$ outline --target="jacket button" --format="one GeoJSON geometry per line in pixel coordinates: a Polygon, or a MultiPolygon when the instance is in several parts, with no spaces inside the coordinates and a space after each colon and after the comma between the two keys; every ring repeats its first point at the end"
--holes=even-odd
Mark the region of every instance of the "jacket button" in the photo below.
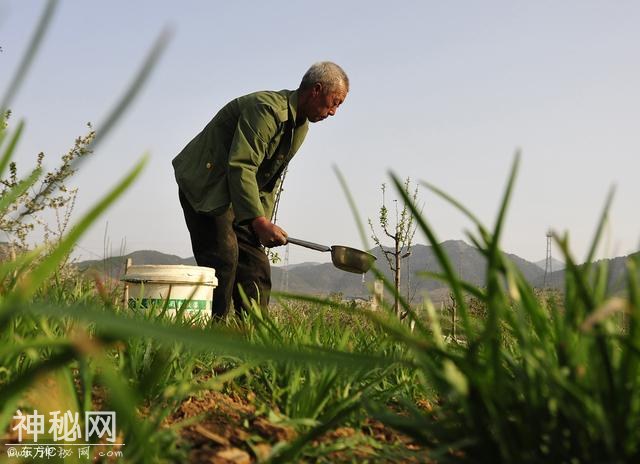
{"type": "Polygon", "coordinates": [[[206,164],[206,168],[209,169],[213,168],[212,167],[212,163],[208,162],[206,164]]]}

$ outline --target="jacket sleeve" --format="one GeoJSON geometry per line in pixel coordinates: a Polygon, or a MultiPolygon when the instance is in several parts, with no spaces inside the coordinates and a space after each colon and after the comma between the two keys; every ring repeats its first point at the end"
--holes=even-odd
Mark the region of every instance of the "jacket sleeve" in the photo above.
{"type": "Polygon", "coordinates": [[[245,109],[240,116],[231,145],[229,155],[229,171],[228,176],[230,197],[236,219],[240,224],[244,224],[257,217],[265,215],[259,192],[256,174],[267,153],[269,142],[276,134],[278,126],[272,108],[266,105],[259,105],[245,109]]]}

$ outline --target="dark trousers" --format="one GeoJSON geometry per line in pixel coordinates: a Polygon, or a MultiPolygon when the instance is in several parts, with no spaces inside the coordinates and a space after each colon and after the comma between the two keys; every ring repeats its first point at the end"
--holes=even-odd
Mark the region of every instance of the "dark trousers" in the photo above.
{"type": "Polygon", "coordinates": [[[214,292],[212,307],[213,318],[220,318],[228,314],[232,300],[237,315],[242,316],[242,301],[238,288],[239,284],[248,298],[256,300],[264,309],[268,305],[271,287],[270,263],[257,237],[248,226],[241,226],[236,223],[232,208],[227,209],[224,213],[216,216],[196,212],[185,197],[179,190],[179,198],[190,235],[194,256],[198,266],[210,267],[215,269],[218,285],[214,292]]]}

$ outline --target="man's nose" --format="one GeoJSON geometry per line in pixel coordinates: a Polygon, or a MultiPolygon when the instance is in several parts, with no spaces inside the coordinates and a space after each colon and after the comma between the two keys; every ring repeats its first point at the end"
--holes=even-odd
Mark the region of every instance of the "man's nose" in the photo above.
{"type": "Polygon", "coordinates": [[[330,108],[329,114],[330,116],[334,116],[336,114],[337,108],[332,108],[331,110],[330,108]]]}

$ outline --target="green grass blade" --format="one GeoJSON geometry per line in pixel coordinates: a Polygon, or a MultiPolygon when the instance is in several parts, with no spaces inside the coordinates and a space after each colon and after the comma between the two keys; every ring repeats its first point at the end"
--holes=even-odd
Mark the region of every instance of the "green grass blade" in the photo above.
{"type": "MultiPolygon", "coordinates": [[[[0,396],[5,406],[9,405],[12,406],[12,401],[16,396],[21,394],[35,381],[45,374],[56,370],[66,365],[76,356],[75,350],[69,346],[57,353],[27,369],[10,381],[0,386],[0,396]]],[[[2,415],[6,414],[7,411],[3,410],[2,415]]]]}
{"type": "MultiPolygon", "coordinates": [[[[369,243],[365,225],[361,219],[356,203],[349,189],[347,181],[337,167],[334,166],[334,170],[344,193],[347,198],[352,214],[356,222],[361,241],[366,250],[370,250],[370,245],[369,243]]],[[[422,331],[427,331],[420,319],[407,301],[402,295],[398,295],[400,304],[405,312],[411,316],[412,320],[416,321],[416,326],[422,331]]],[[[395,288],[387,278],[374,266],[372,270],[376,276],[376,278],[382,280],[385,287],[395,295],[395,288]]]]}
{"type": "Polygon", "coordinates": [[[348,417],[362,407],[363,399],[368,397],[371,391],[378,382],[385,375],[380,373],[375,377],[368,381],[348,397],[340,401],[319,418],[317,425],[296,439],[291,443],[274,449],[271,457],[267,462],[271,464],[295,462],[298,456],[308,444],[312,442],[345,421],[348,417]]]}
{"type": "Polygon", "coordinates": [[[596,253],[597,247],[600,242],[608,216],[609,211],[615,195],[615,189],[616,188],[612,187],[609,192],[606,199],[594,236],[592,240],[590,248],[586,258],[585,264],[588,268],[592,262],[594,258],[596,253]]]}
{"type": "Polygon", "coordinates": [[[515,157],[499,210],[492,236],[488,244],[487,283],[487,322],[484,336],[491,338],[491,354],[493,362],[493,375],[500,376],[500,356],[502,352],[501,348],[500,321],[502,314],[501,310],[505,307],[504,294],[501,287],[500,277],[503,270],[502,253],[499,248],[499,243],[508,206],[511,198],[520,161],[520,153],[516,152],[515,157]]]}
{"type": "MultiPolygon", "coordinates": [[[[133,101],[147,80],[149,76],[165,49],[171,37],[171,33],[169,29],[164,29],[155,42],[143,63],[140,69],[123,95],[110,112],[102,124],[98,125],[94,139],[88,149],[93,150],[108,134],[122,115],[133,101]]],[[[75,160],[81,160],[85,157],[80,157],[75,160]]]]}
{"type": "Polygon", "coordinates": [[[498,250],[498,246],[506,215],[506,211],[508,207],[512,194],[520,162],[521,156],[520,152],[517,150],[503,197],[494,229],[490,248],[490,256],[496,257],[498,250]]]}
{"type": "Polygon", "coordinates": [[[580,269],[576,263],[569,249],[568,238],[561,238],[554,233],[553,236],[558,246],[562,251],[565,262],[565,274],[567,279],[573,279],[572,281],[575,285],[582,303],[583,311],[579,311],[581,307],[577,307],[578,301],[566,308],[566,315],[575,327],[583,321],[579,320],[584,316],[584,311],[590,312],[595,309],[595,303],[585,277],[585,271],[580,269]]]}
{"type": "Polygon", "coordinates": [[[0,216],[4,215],[9,207],[32,186],[33,186],[40,176],[42,172],[41,168],[36,168],[27,178],[20,181],[3,196],[0,200],[0,216]]]}
{"type": "MultiPolygon", "coordinates": [[[[436,344],[431,342],[430,337],[427,339],[415,335],[393,315],[388,313],[380,313],[358,308],[354,309],[340,304],[332,300],[320,298],[308,295],[302,295],[279,292],[274,292],[275,297],[290,299],[307,302],[339,310],[346,313],[356,313],[382,327],[388,335],[418,353],[438,355],[449,358],[456,359],[455,355],[439,349],[436,344]]],[[[413,364],[408,360],[400,359],[396,359],[395,362],[406,363],[410,366],[413,364]]]]}
{"type": "Polygon", "coordinates": [[[216,327],[207,330],[166,324],[132,317],[107,311],[99,311],[91,307],[83,306],[72,308],[65,308],[36,304],[30,304],[21,310],[39,315],[59,317],[70,317],[90,323],[95,326],[99,334],[108,340],[112,339],[121,340],[133,337],[149,337],[165,343],[180,343],[202,352],[213,353],[235,356],[247,356],[257,359],[287,361],[309,364],[332,365],[347,369],[366,369],[386,366],[400,361],[395,358],[333,350],[325,350],[315,347],[298,348],[289,346],[248,343],[244,336],[216,327]]]}
{"type": "Polygon", "coordinates": [[[607,296],[609,289],[609,267],[607,261],[603,261],[599,263],[595,263],[593,270],[595,274],[594,276],[593,285],[594,290],[593,292],[595,304],[599,306],[603,304],[607,296]]]}
{"type": "MultiPolygon", "coordinates": [[[[464,291],[470,294],[476,298],[484,301],[486,297],[486,292],[472,284],[463,280],[460,280],[460,284],[464,291]]],[[[428,271],[418,271],[416,275],[437,280],[448,284],[448,278],[446,274],[428,271]]]]}
{"type": "MultiPolygon", "coordinates": [[[[2,155],[0,159],[0,179],[3,176],[6,169],[9,164],[22,133],[24,128],[24,121],[20,121],[15,131],[2,155]]],[[[0,147],[2,145],[0,142],[0,147]]]]}
{"type": "Polygon", "coordinates": [[[467,306],[466,305],[461,285],[456,273],[448,257],[442,248],[433,230],[412,200],[404,190],[402,181],[393,173],[389,173],[397,190],[403,198],[403,200],[409,207],[419,226],[428,239],[449,283],[451,287],[459,307],[465,333],[469,334],[471,329],[467,306]]]}
{"type": "Polygon", "coordinates": [[[336,168],[335,164],[333,168],[335,173],[338,178],[339,182],[346,197],[353,216],[356,222],[357,227],[360,237],[362,243],[366,250],[369,250],[370,248],[368,237],[365,226],[361,219],[357,206],[353,197],[349,189],[347,181],[337,167],[336,168]]]}
{"type": "MultiPolygon", "coordinates": [[[[422,321],[422,319],[411,306],[405,297],[401,294],[398,294],[398,299],[400,306],[406,315],[410,317],[411,320],[415,322],[415,326],[419,331],[425,335],[429,334],[429,330],[422,321]]],[[[394,283],[388,278],[374,265],[371,270],[373,273],[376,279],[382,281],[385,289],[390,292],[390,294],[395,296],[395,292],[396,292],[394,283]]],[[[393,306],[391,305],[387,306],[385,302],[381,302],[385,311],[392,312],[393,306]]]]}
{"type": "Polygon", "coordinates": [[[4,115],[10,103],[17,92],[20,86],[24,81],[28,70],[45,35],[50,23],[57,4],[57,0],[49,0],[41,16],[33,36],[14,76],[6,91],[0,104],[0,115],[4,115]]]}
{"type": "MultiPolygon", "coordinates": [[[[17,394],[14,398],[3,398],[2,402],[2,406],[0,408],[0,430],[7,431],[12,420],[19,406],[21,399],[17,394]]],[[[3,460],[0,460],[0,463],[3,463],[3,460]]]]}
{"type": "Polygon", "coordinates": [[[434,185],[430,183],[425,181],[421,181],[420,184],[427,188],[447,202],[454,206],[456,208],[475,224],[479,231],[483,239],[489,236],[488,230],[474,214],[460,202],[453,197],[434,185]]]}
{"type": "Polygon", "coordinates": [[[8,346],[4,346],[0,348],[0,358],[4,358],[8,356],[14,356],[31,349],[72,348],[72,343],[66,339],[53,339],[49,337],[34,337],[36,338],[28,339],[23,342],[14,343],[8,346]]]}
{"type": "MultiPolygon", "coordinates": [[[[0,288],[5,295],[10,295],[10,292],[14,287],[17,281],[33,261],[40,256],[42,249],[40,248],[18,254],[14,261],[8,261],[0,264],[0,288]]],[[[0,296],[0,333],[5,330],[6,326],[11,320],[16,309],[14,304],[2,304],[11,299],[9,296],[4,302],[0,296]]]]}
{"type": "Polygon", "coordinates": [[[107,388],[108,395],[107,400],[110,409],[116,412],[119,426],[127,432],[125,438],[138,444],[138,447],[132,451],[133,456],[130,455],[126,456],[134,462],[138,462],[145,463],[151,461],[147,458],[154,453],[147,449],[150,445],[149,441],[145,435],[147,431],[144,422],[138,417],[137,410],[141,400],[137,393],[110,362],[105,356],[101,356],[94,361],[99,369],[99,377],[101,381],[107,388]]]}
{"type": "MultiPolygon", "coordinates": [[[[114,107],[109,113],[103,123],[98,126],[95,136],[87,148],[88,151],[94,151],[100,142],[106,138],[122,115],[128,108],[142,88],[169,42],[171,35],[169,30],[165,29],[156,40],[140,69],[123,95],[114,107]]],[[[80,165],[87,157],[80,156],[73,160],[71,168],[74,172],[79,169],[80,165]]],[[[54,184],[47,185],[47,190],[51,190],[54,186],[54,184]]],[[[51,9],[55,1],[50,1],[48,5],[51,9]]],[[[46,195],[46,192],[41,192],[41,195],[46,195]]]]}
{"type": "Polygon", "coordinates": [[[640,289],[638,267],[633,259],[628,259],[627,267],[628,312],[622,314],[625,319],[622,330],[627,332],[622,337],[626,349],[622,350],[617,382],[621,390],[617,403],[620,408],[619,414],[626,418],[624,434],[635,433],[640,423],[640,399],[637,394],[640,385],[640,289]]]}
{"type": "Polygon", "coordinates": [[[27,298],[33,295],[38,288],[55,272],[59,264],[71,251],[81,236],[106,209],[110,206],[125,192],[138,176],[144,167],[148,159],[146,156],[141,159],[127,175],[101,200],[71,229],[67,235],[35,269],[30,273],[28,284],[20,287],[20,295],[27,298]]]}
{"type": "Polygon", "coordinates": [[[274,450],[274,456],[267,461],[268,464],[284,464],[294,462],[306,445],[313,441],[343,422],[346,418],[360,407],[360,403],[351,401],[330,418],[326,418],[318,425],[296,439],[290,444],[284,448],[274,450]]]}

